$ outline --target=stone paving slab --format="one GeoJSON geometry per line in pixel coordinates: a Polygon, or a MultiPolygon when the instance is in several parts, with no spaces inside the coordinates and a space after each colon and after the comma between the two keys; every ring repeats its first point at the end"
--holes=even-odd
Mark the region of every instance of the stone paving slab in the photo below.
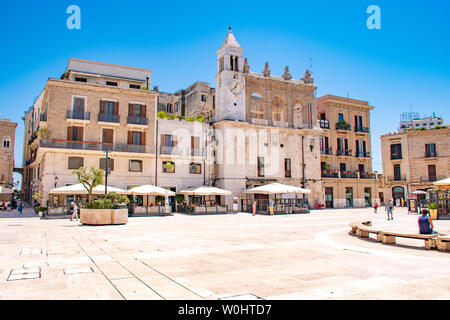
{"type": "MultiPolygon", "coordinates": [[[[266,299],[448,299],[450,295],[450,253],[425,250],[423,241],[399,238],[396,245],[386,245],[376,242],[374,238],[362,239],[349,234],[349,222],[371,219],[374,227],[394,231],[417,232],[417,215],[407,215],[405,209],[395,209],[393,221],[387,221],[382,207],[376,215],[369,209],[318,210],[306,215],[266,216],[253,216],[246,214],[210,216],[194,216],[176,215],[163,219],[133,216],[127,225],[93,227],[66,220],[42,220],[30,213],[20,217],[15,212],[0,219],[0,299],[185,299],[225,299],[257,296],[266,299]],[[40,268],[40,278],[28,279],[22,269],[32,270],[40,268]],[[7,281],[12,276],[24,276],[21,280],[7,281]]],[[[450,234],[450,221],[434,221],[437,231],[450,234]]]]}

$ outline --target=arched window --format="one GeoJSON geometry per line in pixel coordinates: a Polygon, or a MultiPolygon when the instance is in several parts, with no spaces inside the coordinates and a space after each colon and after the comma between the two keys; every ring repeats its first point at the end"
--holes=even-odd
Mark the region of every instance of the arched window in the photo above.
{"type": "Polygon", "coordinates": [[[281,98],[276,96],[272,100],[272,121],[283,122],[287,122],[287,108],[284,102],[281,98]]]}
{"type": "Polygon", "coordinates": [[[265,119],[265,113],[263,109],[262,102],[262,96],[256,93],[251,94],[250,102],[250,106],[251,118],[256,119],[265,119]]]}
{"type": "Polygon", "coordinates": [[[303,123],[303,107],[300,103],[296,103],[293,110],[293,119],[294,125],[295,125],[300,128],[303,123]]]}

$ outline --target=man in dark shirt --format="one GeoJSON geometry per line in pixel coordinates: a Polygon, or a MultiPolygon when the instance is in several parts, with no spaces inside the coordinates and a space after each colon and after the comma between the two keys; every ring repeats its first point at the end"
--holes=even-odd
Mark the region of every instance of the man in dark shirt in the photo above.
{"type": "Polygon", "coordinates": [[[422,214],[418,219],[419,230],[420,234],[437,234],[438,232],[434,230],[433,229],[433,225],[431,217],[428,216],[428,212],[429,213],[427,209],[423,209],[422,212],[422,214]]]}

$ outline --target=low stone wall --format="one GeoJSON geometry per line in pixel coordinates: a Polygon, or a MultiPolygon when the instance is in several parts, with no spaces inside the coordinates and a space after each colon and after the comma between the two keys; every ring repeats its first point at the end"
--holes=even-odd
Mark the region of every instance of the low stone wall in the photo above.
{"type": "Polygon", "coordinates": [[[128,209],[89,209],[81,208],[80,213],[80,223],[88,225],[107,225],[126,224],[128,221],[128,209]]]}

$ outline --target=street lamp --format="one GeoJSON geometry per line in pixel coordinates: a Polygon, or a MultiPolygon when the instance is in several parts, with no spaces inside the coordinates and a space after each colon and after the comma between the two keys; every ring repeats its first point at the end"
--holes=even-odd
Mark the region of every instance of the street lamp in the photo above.
{"type": "Polygon", "coordinates": [[[54,178],[55,185],[55,189],[56,188],[58,180],[58,178],[56,175],[54,178]]]}

